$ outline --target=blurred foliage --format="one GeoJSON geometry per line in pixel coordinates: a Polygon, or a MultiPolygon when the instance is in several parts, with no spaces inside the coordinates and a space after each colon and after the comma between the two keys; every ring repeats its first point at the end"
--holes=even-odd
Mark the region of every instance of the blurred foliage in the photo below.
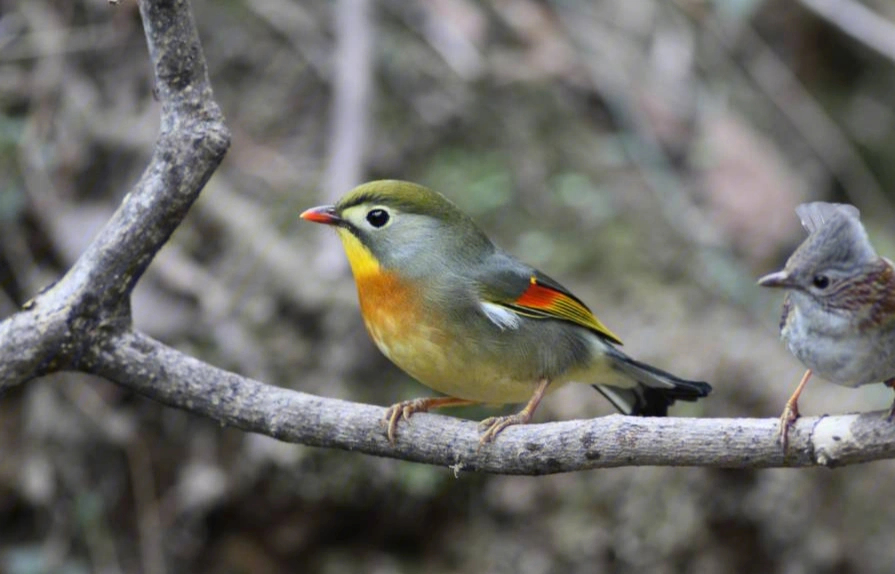
{"type": "MultiPolygon", "coordinates": [[[[194,1],[214,90],[233,132],[233,148],[190,215],[139,285],[132,300],[137,327],[206,361],[270,383],[318,394],[383,404],[428,393],[376,353],[363,330],[340,247],[330,233],[298,222],[296,213],[348,191],[334,186],[340,174],[409,179],[437,188],[456,200],[506,249],[554,275],[593,307],[634,356],[716,387],[709,400],[676,411],[689,416],[777,416],[802,370],[776,340],[777,295],[758,292],[753,278],[780,265],[802,236],[792,207],[809,198],[857,203],[882,254],[895,255],[892,221],[895,67],[867,38],[845,35],[841,25],[793,2],[454,0],[371,2],[367,16],[350,21],[331,0],[194,1]],[[342,49],[361,31],[373,39],[369,50],[342,49]],[[350,141],[360,141],[359,153],[337,154],[350,141]],[[339,93],[370,94],[337,105],[339,93]],[[363,118],[337,127],[342,116],[363,118]]],[[[155,404],[103,380],[72,374],[47,377],[5,394],[0,403],[0,568],[4,572],[514,572],[891,572],[895,510],[887,493],[895,465],[886,462],[834,472],[631,468],[538,478],[485,476],[286,444],[237,431],[155,404]]],[[[158,132],[158,108],[136,4],[78,0],[0,0],[0,317],[6,316],[71,266],[141,173],[158,132]]],[[[849,390],[816,381],[802,399],[803,413],[882,409],[892,397],[886,388],[849,390]]],[[[612,409],[583,385],[552,395],[538,412],[538,421],[599,416],[612,409]]],[[[891,4],[867,3],[882,24],[895,20],[891,4]]],[[[456,413],[480,418],[496,411],[483,406],[456,413]]]]}

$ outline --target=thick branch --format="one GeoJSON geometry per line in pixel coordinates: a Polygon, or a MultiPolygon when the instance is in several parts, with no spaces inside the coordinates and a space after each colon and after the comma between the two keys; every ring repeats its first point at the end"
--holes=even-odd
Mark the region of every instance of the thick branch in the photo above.
{"type": "Polygon", "coordinates": [[[460,469],[496,473],[537,475],[597,468],[645,465],[738,468],[835,466],[895,457],[895,427],[877,414],[801,418],[790,433],[790,447],[786,457],[776,441],[777,419],[703,419],[627,417],[616,415],[601,418],[512,427],[503,432],[494,443],[480,447],[477,424],[443,415],[419,414],[400,426],[397,445],[392,448],[386,440],[382,418],[386,409],[320,397],[266,385],[207,365],[139,333],[127,333],[97,356],[98,374],[166,404],[216,419],[222,423],[295,443],[349,450],[460,469]]]}
{"type": "Polygon", "coordinates": [[[156,90],[162,103],[161,131],[152,159],[141,178],[97,237],[64,277],[29,303],[28,309],[0,323],[0,389],[23,382],[42,373],[68,368],[90,370],[90,365],[82,364],[97,344],[111,334],[128,329],[130,324],[129,297],[134,286],[158,251],[178,226],[223,157],[229,145],[229,135],[220,110],[213,98],[197,32],[187,0],[154,1],[143,0],[139,3],[156,79],[156,90]]]}
{"type": "Polygon", "coordinates": [[[100,234],[57,287],[61,291],[72,293],[86,289],[100,297],[99,306],[106,306],[102,300],[108,298],[110,303],[125,301],[157,251],[169,240],[229,148],[229,132],[224,124],[222,113],[214,100],[196,28],[187,0],[163,2],[142,0],[139,4],[149,51],[154,67],[157,93],[162,105],[160,135],[150,162],[140,179],[100,234]]]}

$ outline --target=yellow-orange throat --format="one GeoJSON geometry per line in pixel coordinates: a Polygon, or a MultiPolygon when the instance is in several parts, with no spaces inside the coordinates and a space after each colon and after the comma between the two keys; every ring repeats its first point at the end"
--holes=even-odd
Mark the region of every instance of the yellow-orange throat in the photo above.
{"type": "Polygon", "coordinates": [[[354,276],[356,280],[360,280],[371,275],[377,275],[382,271],[381,266],[376,258],[370,250],[352,233],[346,229],[338,227],[337,231],[341,240],[354,276]]]}
{"type": "Polygon", "coordinates": [[[393,272],[383,269],[371,251],[367,248],[349,230],[339,229],[339,233],[350,264],[357,288],[361,312],[368,331],[380,349],[393,360],[399,361],[399,357],[392,357],[391,348],[407,334],[408,327],[418,323],[420,311],[418,293],[393,272]]]}

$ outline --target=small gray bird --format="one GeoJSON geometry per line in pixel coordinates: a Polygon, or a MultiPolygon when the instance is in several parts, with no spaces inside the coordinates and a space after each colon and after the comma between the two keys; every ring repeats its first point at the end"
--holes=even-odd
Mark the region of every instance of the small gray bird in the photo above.
{"type": "MultiPolygon", "coordinates": [[[[785,449],[788,431],[799,415],[797,400],[812,373],[839,385],[853,387],[880,381],[895,389],[895,275],[891,261],[876,254],[860,221],[858,209],[851,205],[820,202],[798,205],[796,211],[809,235],[788,260],[783,270],[762,277],[757,283],[762,286],[787,289],[780,326],[782,338],[790,350],[808,369],[786,405],[780,419],[779,438],[785,449]]],[[[890,420],[895,413],[894,401],[888,415],[890,420]]]]}

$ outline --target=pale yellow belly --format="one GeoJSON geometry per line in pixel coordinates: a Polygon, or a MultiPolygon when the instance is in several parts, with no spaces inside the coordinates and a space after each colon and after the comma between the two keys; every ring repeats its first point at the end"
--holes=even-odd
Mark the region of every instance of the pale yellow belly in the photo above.
{"type": "MultiPolygon", "coordinates": [[[[422,321],[411,326],[403,326],[385,317],[377,317],[374,311],[373,320],[366,321],[368,331],[381,352],[399,367],[421,383],[445,395],[479,402],[496,404],[528,402],[539,382],[537,376],[521,375],[512,363],[495,359],[474,341],[458,339],[433,326],[433,322],[422,321]]],[[[624,387],[631,386],[632,381],[610,367],[609,361],[596,359],[586,366],[565,372],[551,380],[548,393],[571,381],[590,383],[597,382],[624,387]]]]}

